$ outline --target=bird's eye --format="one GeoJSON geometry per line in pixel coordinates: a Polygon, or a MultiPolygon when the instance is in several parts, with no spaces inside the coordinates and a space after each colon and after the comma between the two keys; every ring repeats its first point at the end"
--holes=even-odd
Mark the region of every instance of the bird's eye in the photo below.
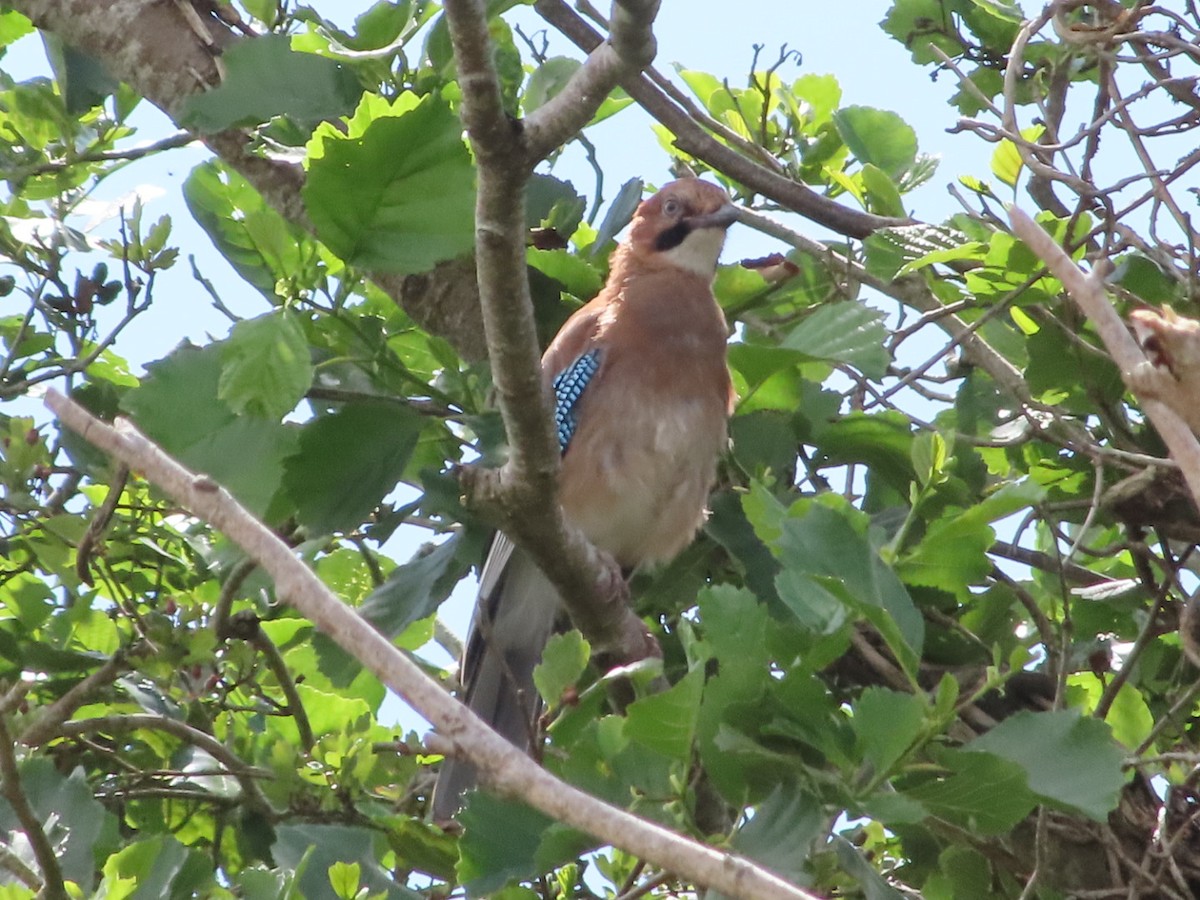
{"type": "Polygon", "coordinates": [[[666,216],[673,218],[679,216],[682,211],[682,206],[680,202],[673,198],[667,198],[663,205],[663,211],[666,216]]]}

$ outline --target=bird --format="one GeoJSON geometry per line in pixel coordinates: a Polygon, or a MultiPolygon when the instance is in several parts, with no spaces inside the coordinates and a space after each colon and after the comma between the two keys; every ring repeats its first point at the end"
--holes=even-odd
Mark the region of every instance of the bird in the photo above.
{"type": "MultiPolygon", "coordinates": [[[[691,542],[704,520],[719,457],[728,446],[728,422],[735,396],[726,359],[728,325],[711,288],[728,227],[736,220],[736,209],[721,186],[690,176],[666,184],[637,207],[624,242],[613,251],[607,283],[593,299],[570,316],[546,349],[541,360],[544,388],[553,400],[555,430],[562,453],[557,493],[564,517],[627,572],[668,562],[691,542]]],[[[460,670],[463,702],[509,741],[528,753],[536,745],[541,704],[531,674],[563,613],[558,593],[529,556],[498,531],[481,569],[479,594],[460,670]]],[[[430,803],[432,821],[450,824],[477,778],[473,765],[459,757],[445,758],[430,803]]]]}

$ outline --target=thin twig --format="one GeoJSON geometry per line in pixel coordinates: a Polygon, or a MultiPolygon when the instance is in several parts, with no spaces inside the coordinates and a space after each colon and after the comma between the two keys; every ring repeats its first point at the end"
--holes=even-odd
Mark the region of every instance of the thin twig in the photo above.
{"type": "Polygon", "coordinates": [[[8,803],[19,821],[40,868],[43,882],[41,895],[49,900],[68,900],[69,896],[64,884],[62,871],[53,845],[49,839],[38,816],[31,806],[22,786],[15,751],[15,746],[5,716],[0,715],[0,793],[8,803]]]}

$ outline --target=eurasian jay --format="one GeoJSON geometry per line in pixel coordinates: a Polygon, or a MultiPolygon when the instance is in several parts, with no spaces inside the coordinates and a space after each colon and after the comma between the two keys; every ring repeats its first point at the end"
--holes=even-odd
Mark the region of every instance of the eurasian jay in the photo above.
{"type": "MultiPolygon", "coordinates": [[[[702,522],[718,459],[727,443],[727,422],[734,396],[726,360],[727,323],[711,289],[718,258],[736,211],[723,189],[692,177],[669,183],[637,208],[626,240],[613,254],[608,281],[599,294],[569,318],[541,358],[545,387],[553,394],[556,431],[563,454],[558,486],[564,516],[627,571],[670,560],[689,544],[702,522]]],[[[511,742],[528,751],[536,740],[540,701],[531,677],[562,608],[556,591],[528,555],[498,532],[481,571],[479,595],[461,670],[465,704],[511,742]]],[[[476,779],[473,765],[448,757],[440,773],[430,808],[434,822],[450,821],[476,779]]]]}

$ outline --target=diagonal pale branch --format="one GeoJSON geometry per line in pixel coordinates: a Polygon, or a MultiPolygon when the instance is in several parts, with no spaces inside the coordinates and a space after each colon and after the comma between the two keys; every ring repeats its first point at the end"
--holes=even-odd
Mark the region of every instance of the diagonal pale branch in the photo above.
{"type": "Polygon", "coordinates": [[[1020,209],[1014,206],[1008,210],[1013,230],[1038,256],[1092,322],[1130,389],[1139,396],[1144,411],[1164,440],[1171,455],[1180,466],[1196,504],[1200,507],[1200,444],[1188,425],[1168,406],[1157,398],[1146,393],[1136,374],[1150,369],[1151,365],[1107,298],[1102,281],[1095,274],[1089,275],[1081,270],[1047,232],[1020,209]]]}
{"type": "Polygon", "coordinates": [[[483,781],[503,796],[515,797],[554,818],[697,883],[745,900],[816,900],[813,896],[740,857],[707,847],[602,802],[553,777],[450,696],[412,661],[351,609],[343,604],[275,534],[254,518],[209,477],[189,472],[124,420],[108,426],[53,389],[45,400],[64,425],[145,477],[179,504],[223,533],[254,559],[273,580],[279,598],[289,603],[396,692],[460,749],[478,769],[483,781]]]}

